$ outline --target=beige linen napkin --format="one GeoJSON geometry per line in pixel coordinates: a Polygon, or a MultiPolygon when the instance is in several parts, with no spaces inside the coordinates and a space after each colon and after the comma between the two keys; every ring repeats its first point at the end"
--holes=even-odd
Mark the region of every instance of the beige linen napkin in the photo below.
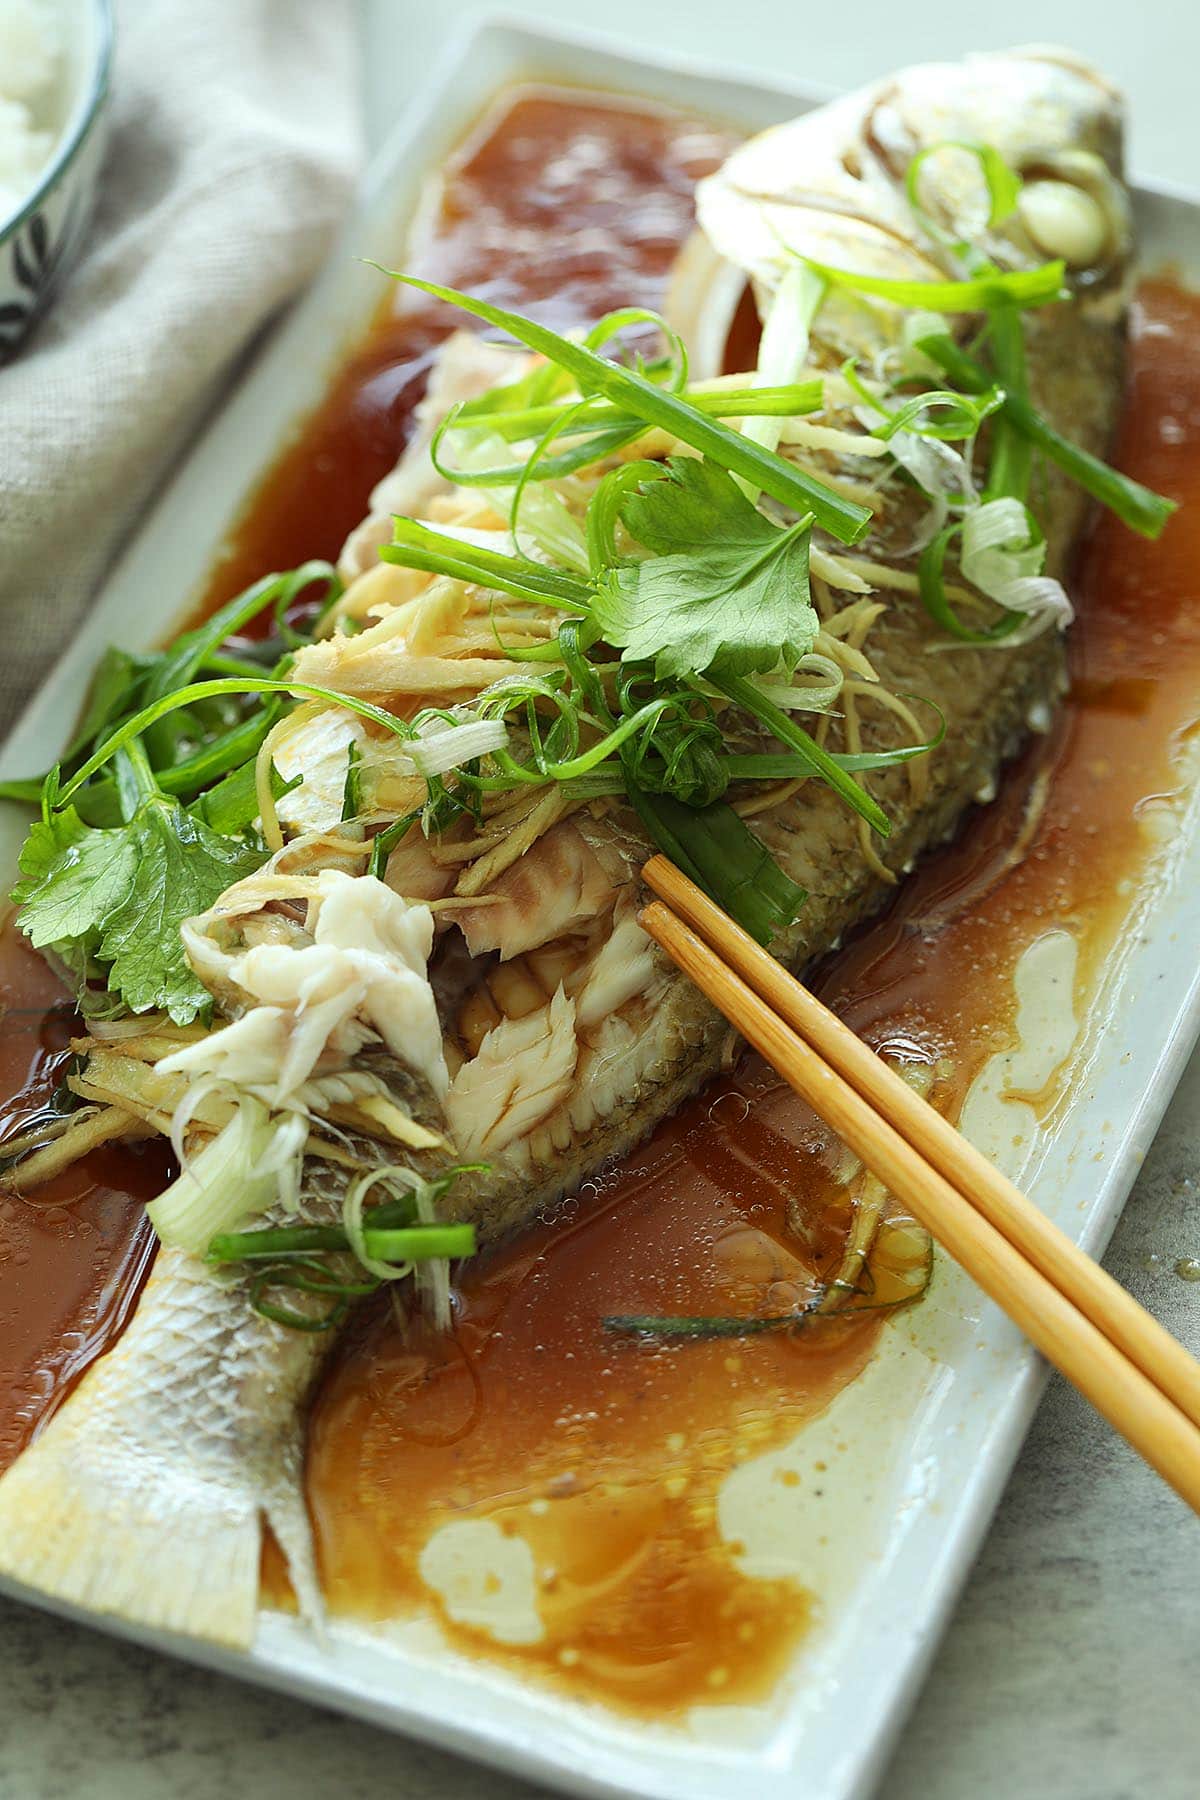
{"type": "Polygon", "coordinates": [[[81,257],[28,346],[0,375],[0,736],[61,651],[123,540],[189,438],[239,351],[313,272],[345,207],[358,153],[357,44],[353,0],[128,0],[120,5],[110,144],[93,225],[81,257]]]}

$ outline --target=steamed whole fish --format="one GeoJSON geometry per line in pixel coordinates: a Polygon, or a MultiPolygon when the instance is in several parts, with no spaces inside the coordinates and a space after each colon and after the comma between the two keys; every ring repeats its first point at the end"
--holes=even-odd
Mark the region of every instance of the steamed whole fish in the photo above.
{"type": "MultiPolygon", "coordinates": [[[[160,1129],[181,1117],[211,1145],[243,1118],[311,1122],[302,1158],[279,1152],[296,1192],[265,1214],[317,1222],[337,1219],[353,1172],[408,1161],[487,1164],[457,1182],[444,1213],[474,1222],[484,1244],[517,1228],[639,1139],[718,1068],[728,1030],[722,1018],[659,954],[637,925],[640,865],[653,847],[630,807],[550,784],[505,795],[436,838],[409,827],[378,878],[360,872],[369,827],[342,826],[351,745],[372,797],[370,826],[408,815],[425,784],[360,717],[310,699],[277,740],[276,768],[301,784],[277,803],[287,845],[186,930],[189,963],[217,1002],[217,1029],[156,1044],[136,1082],[120,1090],[111,1047],[92,1044],[78,1091],[160,1129]],[[231,1092],[260,1113],[229,1112],[231,1092]]],[[[254,1311],[251,1274],[217,1278],[191,1249],[164,1249],[130,1326],[0,1483],[0,1570],[90,1609],[244,1645],[253,1633],[263,1515],[277,1532],[306,1614],[321,1612],[301,1488],[304,1401],[328,1344],[254,1311]]],[[[908,72],[750,142],[698,194],[706,242],[681,260],[681,283],[731,294],[748,274],[767,316],[794,257],[915,283],[947,277],[936,246],[906,198],[905,175],[921,152],[953,142],[987,143],[1026,180],[1016,211],[980,236],[991,265],[1008,272],[1063,258],[1073,299],[1030,316],[1025,339],[1031,403],[1089,452],[1103,453],[1119,398],[1128,223],[1120,176],[1120,101],[1083,63],[1032,50],[908,72]]],[[[918,547],[930,528],[930,494],[902,478],[876,479],[886,447],[841,390],[819,414],[787,423],[785,450],[877,508],[872,536],[850,551],[814,536],[811,563],[821,620],[817,657],[839,691],[827,741],[864,756],[912,737],[912,695],[937,704],[945,737],[922,758],[861,776],[890,819],[890,836],[874,841],[839,793],[815,780],[783,780],[737,798],[755,834],[808,899],[772,950],[802,966],[878,906],[920,853],[946,837],[1064,687],[1064,660],[1054,629],[984,646],[947,642],[916,596],[918,547]]],[[[499,632],[487,587],[377,560],[397,507],[476,547],[511,548],[510,522],[491,489],[455,488],[429,462],[429,432],[452,403],[529,372],[529,358],[461,336],[449,342],[420,434],[344,551],[337,628],[296,655],[294,679],[412,716],[422,701],[452,710],[529,668],[503,645],[547,643],[553,612],[526,606],[499,632]]],[[[834,378],[848,354],[881,367],[902,350],[899,309],[831,289],[812,322],[804,367],[834,378]]],[[[1049,583],[1065,576],[1088,501],[1051,466],[1039,505],[1049,583]]],[[[938,157],[925,182],[951,213],[973,170],[938,157]]],[[[677,310],[701,356],[712,307],[677,310]]],[[[646,435],[622,455],[660,455],[679,446],[646,435]]],[[[738,747],[762,751],[765,739],[748,730],[738,747]]]]}

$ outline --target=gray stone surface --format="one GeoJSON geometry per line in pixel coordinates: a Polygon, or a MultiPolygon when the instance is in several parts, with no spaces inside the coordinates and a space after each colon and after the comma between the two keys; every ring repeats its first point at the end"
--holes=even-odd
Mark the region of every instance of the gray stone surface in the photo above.
{"type": "MultiPolygon", "coordinates": [[[[1200,1542],[1195,1521],[1063,1383],[1052,1382],[993,1527],[880,1790],[881,1800],[1191,1800],[1200,1790],[1200,1542]]],[[[512,1800],[535,1793],[528,1785],[307,1706],[253,1690],[0,1601],[0,1800],[227,1800],[231,1797],[364,1800],[383,1794],[414,1800],[512,1800]]],[[[908,57],[953,53],[978,37],[979,20],[946,0],[926,0],[919,11],[860,0],[854,31],[813,35],[813,10],[754,0],[732,10],[667,1],[650,17],[640,0],[609,0],[604,24],[679,47],[844,85],[908,57]]],[[[1133,33],[1121,12],[1081,0],[1012,0],[997,41],[1055,37],[1091,48],[1135,93],[1143,168],[1200,185],[1200,138],[1179,128],[1190,113],[1200,22],[1196,9],[1153,0],[1133,33]]],[[[1200,1056],[1188,1070],[1128,1206],[1107,1260],[1112,1271],[1195,1348],[1200,1348],[1200,1289],[1172,1273],[1176,1258],[1200,1255],[1200,1056]]],[[[406,0],[364,0],[371,52],[366,90],[371,133],[376,140],[466,7],[457,0],[423,9],[406,0]]],[[[570,0],[517,3],[525,14],[570,19],[570,0]]]]}

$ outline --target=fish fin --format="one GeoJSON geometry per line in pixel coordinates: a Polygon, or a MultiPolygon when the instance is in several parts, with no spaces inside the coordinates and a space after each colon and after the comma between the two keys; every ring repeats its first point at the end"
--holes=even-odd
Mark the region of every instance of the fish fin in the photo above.
{"type": "Polygon", "coordinates": [[[326,1634],[326,1614],[315,1560],[312,1530],[303,1489],[303,1447],[301,1434],[297,1432],[262,1494],[262,1506],[271,1529],[285,1558],[292,1587],[301,1615],[322,1641],[326,1634]]]}

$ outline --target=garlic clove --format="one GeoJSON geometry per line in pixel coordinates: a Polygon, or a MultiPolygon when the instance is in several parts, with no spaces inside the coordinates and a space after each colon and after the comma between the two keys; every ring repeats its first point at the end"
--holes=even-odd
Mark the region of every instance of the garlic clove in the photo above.
{"type": "Polygon", "coordinates": [[[1055,179],[1036,179],[1023,186],[1018,203],[1019,215],[1031,238],[1046,255],[1061,258],[1071,267],[1078,268],[1094,265],[1103,255],[1109,239],[1108,221],[1099,202],[1081,187],[1055,179]]]}

